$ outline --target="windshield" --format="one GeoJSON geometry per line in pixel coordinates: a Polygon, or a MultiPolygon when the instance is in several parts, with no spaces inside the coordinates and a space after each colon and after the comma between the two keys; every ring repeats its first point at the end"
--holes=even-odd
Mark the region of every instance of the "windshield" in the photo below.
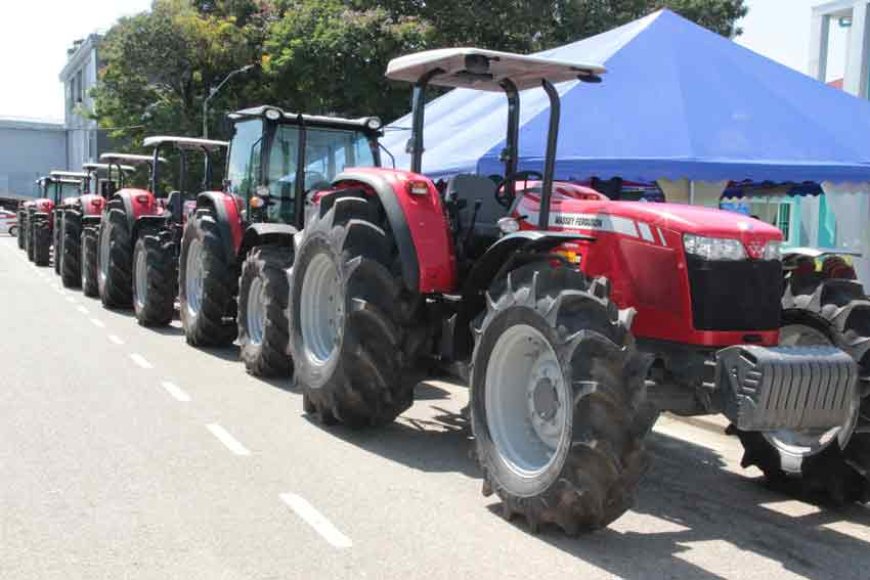
{"type": "Polygon", "coordinates": [[[260,152],[261,148],[262,121],[257,118],[236,123],[227,165],[227,178],[229,182],[228,192],[246,197],[251,193],[251,188],[258,178],[256,169],[259,165],[260,152]]]}
{"type": "Polygon", "coordinates": [[[77,183],[60,183],[60,198],[61,200],[81,195],[81,185],[77,183]]]}

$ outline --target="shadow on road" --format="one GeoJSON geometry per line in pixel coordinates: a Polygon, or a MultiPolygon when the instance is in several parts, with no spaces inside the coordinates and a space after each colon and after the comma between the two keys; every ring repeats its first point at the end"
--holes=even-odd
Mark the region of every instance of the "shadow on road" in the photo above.
{"type": "MultiPolygon", "coordinates": [[[[752,478],[726,470],[722,457],[711,449],[659,433],[653,433],[647,443],[652,457],[651,468],[640,487],[634,510],[607,529],[571,539],[555,528],[545,528],[534,537],[621,578],[727,578],[727,571],[719,575],[708,570],[704,562],[694,562],[697,553],[690,554],[694,544],[723,544],[726,554],[741,554],[740,561],[719,560],[710,566],[718,571],[723,566],[745,577],[754,575],[757,566],[780,568],[810,578],[867,578],[870,567],[870,509],[857,505],[835,510],[789,501],[795,515],[788,515],[780,506],[790,498],[764,487],[762,478],[752,478]]],[[[458,407],[457,402],[446,400],[443,405],[436,399],[451,399],[450,392],[433,385],[419,385],[417,399],[431,410],[423,419],[415,408],[395,423],[381,430],[355,431],[340,427],[327,428],[330,434],[359,447],[415,469],[430,472],[457,472],[476,478],[481,475],[472,455],[473,444],[467,419],[460,413],[447,407],[458,407]]],[[[522,517],[511,522],[522,533],[530,533],[522,517]]],[[[500,503],[496,500],[487,507],[500,518],[500,503]]],[[[714,547],[700,552],[719,552],[724,551],[714,547]]]]}

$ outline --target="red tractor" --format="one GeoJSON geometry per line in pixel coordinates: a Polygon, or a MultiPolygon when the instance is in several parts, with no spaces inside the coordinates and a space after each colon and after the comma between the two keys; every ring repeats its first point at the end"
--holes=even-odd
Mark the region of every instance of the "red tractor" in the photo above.
{"type": "Polygon", "coordinates": [[[188,343],[194,345],[227,345],[238,336],[241,347],[241,357],[250,373],[261,376],[287,374],[293,369],[288,354],[288,324],[286,316],[289,268],[293,265],[294,239],[304,224],[307,195],[314,190],[328,185],[330,180],[347,166],[379,166],[380,160],[379,139],[381,124],[378,118],[347,119],[288,113],[274,107],[262,106],[236,112],[229,116],[235,127],[228,158],[225,190],[204,192],[197,196],[195,213],[184,230],[179,267],[179,297],[181,318],[188,343]]]}
{"type": "MultiPolygon", "coordinates": [[[[120,189],[112,192],[104,205],[98,227],[83,240],[85,254],[84,261],[87,261],[86,276],[91,269],[95,272],[99,297],[106,308],[129,308],[132,304],[132,257],[134,246],[133,227],[140,216],[162,215],[165,211],[165,200],[156,198],[151,191],[135,187],[127,187],[119,168],[115,173],[119,178],[120,189]],[[94,249],[95,265],[90,263],[88,254],[92,245],[94,249]]],[[[103,153],[99,159],[117,169],[123,163],[132,166],[148,165],[152,176],[156,175],[155,165],[166,161],[156,156],[115,153],[103,153]]]]}
{"type": "MultiPolygon", "coordinates": [[[[57,210],[66,199],[80,194],[82,185],[82,174],[62,171],[53,171],[51,175],[38,180],[44,197],[28,202],[25,215],[26,235],[25,245],[30,259],[38,266],[48,266],[51,260],[51,253],[57,217],[57,210]]],[[[55,269],[57,272],[57,256],[55,256],[55,269]]]]}
{"type": "Polygon", "coordinates": [[[588,188],[553,183],[561,101],[553,83],[571,81],[600,82],[601,66],[464,48],[430,51],[394,59],[386,72],[390,79],[415,83],[410,140],[411,171],[380,168],[346,168],[317,199],[296,250],[290,297],[290,346],[305,409],[327,423],[340,422],[357,427],[387,423],[411,405],[417,376],[430,359],[467,371],[476,455],[484,475],[483,492],[500,496],[505,516],[523,515],[533,529],[549,522],[570,533],[606,526],[629,508],[647,462],[644,439],[662,409],[685,414],[724,413],[768,477],[794,476],[841,499],[865,499],[869,489],[868,423],[861,412],[869,331],[850,322],[870,312],[839,288],[793,303],[808,318],[815,316],[803,304],[826,303],[827,343],[779,347],[782,314],[781,232],[770,225],[732,213],[680,205],[612,201],[588,188]],[[428,85],[504,92],[509,99],[504,178],[499,183],[473,175],[455,175],[442,188],[420,173],[423,150],[424,90],[428,85]],[[537,185],[528,184],[533,173],[517,171],[520,90],[542,88],[550,100],[549,130],[537,185]]]}
{"type": "Polygon", "coordinates": [[[175,149],[179,155],[179,170],[178,177],[180,189],[172,191],[164,196],[160,195],[158,164],[152,164],[152,191],[158,200],[165,197],[165,205],[156,202],[153,206],[155,213],[138,215],[133,223],[131,238],[133,242],[133,304],[137,321],[144,326],[164,326],[169,324],[174,316],[178,274],[178,261],[183,227],[194,204],[193,191],[186,188],[188,180],[189,157],[190,153],[200,153],[204,156],[203,189],[207,189],[211,179],[212,157],[227,148],[228,142],[185,137],[167,136],[146,137],[143,146],[153,148],[155,156],[167,148],[175,149]]]}

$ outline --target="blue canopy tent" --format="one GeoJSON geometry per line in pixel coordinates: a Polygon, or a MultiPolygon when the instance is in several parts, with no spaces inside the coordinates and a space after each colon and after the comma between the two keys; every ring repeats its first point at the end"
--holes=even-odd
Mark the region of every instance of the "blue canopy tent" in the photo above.
{"type": "MultiPolygon", "coordinates": [[[[600,86],[573,82],[558,85],[563,105],[555,176],[560,179],[620,178],[633,181],[689,179],[699,181],[745,180],[784,182],[870,182],[870,105],[752,52],[665,9],[605,33],[540,54],[563,60],[602,62],[609,70],[600,86]]],[[[457,89],[430,102],[426,108],[424,172],[435,177],[467,172],[485,174],[502,173],[499,155],[503,147],[507,105],[504,95],[457,89]]],[[[542,90],[536,89],[522,93],[519,147],[519,169],[542,170],[549,114],[547,100],[542,90]]],[[[396,154],[397,167],[410,165],[403,149],[410,133],[410,115],[391,124],[383,143],[396,154]]]]}

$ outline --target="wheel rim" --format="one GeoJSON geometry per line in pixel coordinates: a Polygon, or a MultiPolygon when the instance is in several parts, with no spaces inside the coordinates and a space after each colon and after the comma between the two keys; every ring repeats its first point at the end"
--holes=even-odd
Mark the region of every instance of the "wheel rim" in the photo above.
{"type": "Polygon", "coordinates": [[[323,366],[336,354],[344,318],[344,306],[341,299],[338,270],[330,258],[323,254],[318,254],[310,262],[304,274],[300,303],[300,323],[305,355],[315,366],[323,366]]]}
{"type": "Polygon", "coordinates": [[[261,345],[265,334],[266,307],[265,292],[265,286],[259,277],[255,277],[252,281],[248,293],[246,304],[246,317],[247,331],[250,342],[255,345],[261,345]]]}
{"type": "Polygon", "coordinates": [[[186,306],[188,311],[192,316],[196,316],[200,311],[202,299],[203,277],[203,269],[201,261],[202,255],[202,241],[194,239],[189,246],[186,264],[186,277],[185,281],[186,299],[186,306]]]}
{"type": "MultiPolygon", "coordinates": [[[[762,432],[768,442],[779,450],[782,458],[782,467],[785,471],[793,473],[800,473],[802,463],[804,458],[818,454],[839,439],[849,434],[854,423],[854,416],[846,424],[827,429],[781,430],[762,432]]],[[[791,324],[783,326],[780,330],[780,346],[833,346],[832,340],[823,332],[811,326],[802,324],[791,324]]]]}
{"type": "Polygon", "coordinates": [[[140,251],[136,253],[135,262],[135,283],[135,295],[134,297],[137,310],[143,310],[147,298],[148,283],[147,276],[147,269],[145,256],[145,252],[140,251]]]}
{"type": "Polygon", "coordinates": [[[505,465],[519,477],[534,478],[548,470],[557,460],[571,433],[571,398],[556,353],[549,342],[540,331],[529,325],[521,324],[510,327],[500,336],[494,345],[486,370],[484,405],[488,429],[494,445],[505,465]]]}
{"type": "Polygon", "coordinates": [[[105,285],[108,275],[109,266],[110,244],[110,238],[107,232],[103,232],[100,237],[99,260],[99,276],[102,285],[105,285]]]}

